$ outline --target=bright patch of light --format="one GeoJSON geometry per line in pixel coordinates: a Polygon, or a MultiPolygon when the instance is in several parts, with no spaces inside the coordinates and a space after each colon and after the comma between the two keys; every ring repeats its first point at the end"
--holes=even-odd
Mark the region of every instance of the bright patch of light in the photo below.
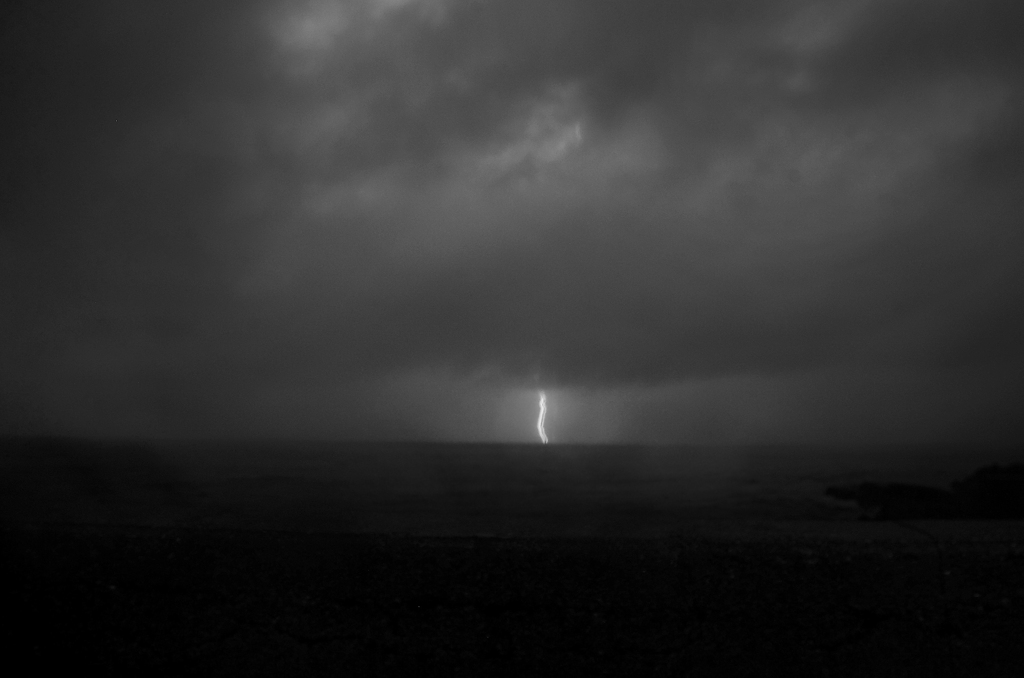
{"type": "Polygon", "coordinates": [[[294,13],[283,18],[274,28],[273,33],[281,45],[288,50],[318,52],[330,49],[338,35],[349,26],[349,19],[342,3],[335,0],[321,0],[317,2],[310,2],[294,13]]]}
{"type": "Polygon", "coordinates": [[[548,438],[545,432],[544,425],[547,410],[546,403],[546,395],[542,390],[539,395],[539,416],[537,424],[537,428],[542,444],[548,444],[548,438]]]}
{"type": "Polygon", "coordinates": [[[580,116],[580,107],[577,88],[572,85],[552,89],[547,95],[534,102],[520,119],[512,125],[513,132],[507,142],[482,158],[481,167],[485,174],[494,177],[520,172],[538,172],[549,166],[556,165],[567,159],[571,153],[582,146],[584,139],[584,126],[580,116]]]}

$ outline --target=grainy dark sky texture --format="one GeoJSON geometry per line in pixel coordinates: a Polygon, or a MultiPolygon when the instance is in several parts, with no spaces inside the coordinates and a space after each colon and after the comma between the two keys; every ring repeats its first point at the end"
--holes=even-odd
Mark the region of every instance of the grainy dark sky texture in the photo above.
{"type": "Polygon", "coordinates": [[[183,436],[273,436],[496,440],[533,440],[537,388],[549,392],[548,430],[553,440],[712,443],[760,442],[1017,444],[1024,441],[1024,39],[1024,4],[983,0],[708,1],[578,0],[326,0],[271,2],[97,0],[3,3],[0,206],[0,432],[183,436]]]}

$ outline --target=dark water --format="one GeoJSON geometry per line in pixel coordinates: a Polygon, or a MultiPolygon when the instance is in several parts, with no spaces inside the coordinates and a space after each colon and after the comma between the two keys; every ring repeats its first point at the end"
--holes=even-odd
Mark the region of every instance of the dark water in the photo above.
{"type": "Polygon", "coordinates": [[[983,465],[1023,461],[1018,451],[923,448],[840,449],[781,447],[658,447],[638,446],[375,443],[198,443],[178,442],[112,443],[59,440],[9,440],[0,442],[0,508],[4,522],[57,522],[211,526],[424,534],[529,535],[617,535],[650,536],[669,534],[695,519],[852,520],[859,514],[857,508],[824,495],[826,485],[867,481],[916,483],[945,487],[983,465]]]}

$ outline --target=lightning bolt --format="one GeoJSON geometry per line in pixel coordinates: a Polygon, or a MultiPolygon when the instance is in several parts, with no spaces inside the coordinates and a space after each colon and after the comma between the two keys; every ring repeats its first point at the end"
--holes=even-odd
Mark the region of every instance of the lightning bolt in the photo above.
{"type": "Polygon", "coordinates": [[[543,444],[548,444],[548,438],[545,432],[544,423],[547,410],[546,401],[546,395],[542,390],[539,395],[539,417],[537,423],[537,429],[543,444]]]}

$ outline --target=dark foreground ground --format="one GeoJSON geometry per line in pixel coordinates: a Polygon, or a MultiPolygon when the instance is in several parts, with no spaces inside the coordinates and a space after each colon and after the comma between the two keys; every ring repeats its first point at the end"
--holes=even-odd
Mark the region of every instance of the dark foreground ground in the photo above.
{"type": "Polygon", "coordinates": [[[90,667],[142,675],[560,675],[1024,676],[1024,523],[814,524],[708,524],[676,537],[653,540],[435,538],[214,529],[95,526],[9,526],[2,529],[3,607],[7,621],[5,666],[31,666],[25,675],[40,675],[51,664],[79,672],[90,667]]]}

